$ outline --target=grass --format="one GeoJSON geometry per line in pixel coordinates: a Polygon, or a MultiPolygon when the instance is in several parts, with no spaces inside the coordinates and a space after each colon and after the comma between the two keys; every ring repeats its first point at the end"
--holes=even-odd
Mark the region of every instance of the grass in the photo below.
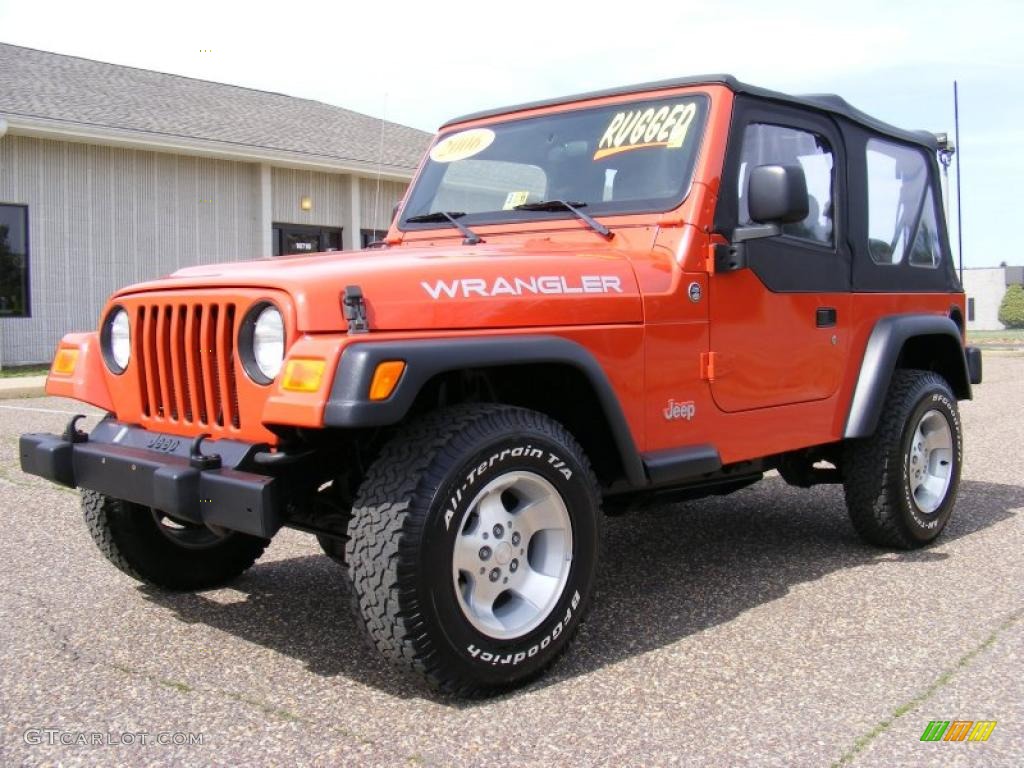
{"type": "Polygon", "coordinates": [[[8,367],[0,369],[0,378],[9,378],[26,377],[46,375],[49,370],[49,365],[31,365],[8,367]]]}
{"type": "Polygon", "coordinates": [[[1024,329],[1005,329],[1001,330],[984,331],[980,330],[968,330],[967,335],[968,343],[977,343],[981,344],[992,343],[1024,343],[1024,329]]]}

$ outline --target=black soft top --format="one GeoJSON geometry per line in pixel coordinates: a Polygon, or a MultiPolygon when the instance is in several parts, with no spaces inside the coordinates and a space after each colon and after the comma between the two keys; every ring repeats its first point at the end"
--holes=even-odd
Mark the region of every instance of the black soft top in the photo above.
{"type": "Polygon", "coordinates": [[[567,104],[588,99],[631,94],[676,87],[707,85],[724,85],[736,93],[823,111],[845,118],[878,133],[923,146],[933,151],[937,150],[937,141],[932,133],[925,131],[910,131],[893,126],[877,119],[855,108],[838,95],[828,94],[791,95],[740,82],[733,76],[725,74],[715,74],[671,79],[613,88],[481,111],[456,118],[445,123],[442,129],[458,123],[502,115],[535,108],[567,104]]]}

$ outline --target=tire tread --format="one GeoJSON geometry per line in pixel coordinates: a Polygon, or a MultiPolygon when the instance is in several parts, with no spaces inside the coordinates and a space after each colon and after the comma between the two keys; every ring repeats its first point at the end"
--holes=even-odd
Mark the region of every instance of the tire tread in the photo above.
{"type": "MultiPolygon", "coordinates": [[[[418,498],[419,489],[444,482],[437,465],[451,465],[458,459],[457,445],[486,436],[497,427],[510,433],[528,426],[573,449],[574,458],[582,464],[595,488],[598,484],[581,448],[566,429],[542,414],[516,407],[495,405],[461,405],[434,412],[413,423],[385,447],[365,477],[354,506],[347,551],[353,606],[362,623],[371,646],[388,658],[425,678],[434,690],[469,698],[494,692],[495,686],[482,686],[475,680],[458,674],[439,653],[427,631],[416,598],[416,564],[426,516],[419,511],[429,500],[418,498]]],[[[582,620],[586,605],[581,604],[580,620],[570,628],[564,648],[582,620]]],[[[557,658],[557,654],[531,676],[537,676],[557,658]]]]}
{"type": "Polygon", "coordinates": [[[945,379],[933,372],[914,369],[897,369],[893,375],[876,431],[868,438],[847,441],[843,455],[843,485],[850,518],[855,530],[865,541],[881,547],[909,549],[921,546],[922,542],[911,536],[901,523],[900,497],[903,479],[902,468],[901,438],[907,419],[923,392],[930,388],[941,388],[951,400],[955,399],[945,379]]]}
{"type": "Polygon", "coordinates": [[[82,512],[89,533],[97,547],[110,563],[135,580],[166,589],[187,591],[218,586],[235,578],[253,565],[266,549],[269,540],[238,533],[231,534],[228,538],[207,550],[187,550],[162,539],[154,520],[151,528],[147,518],[151,518],[149,509],[93,491],[83,489],[81,493],[82,512]]]}

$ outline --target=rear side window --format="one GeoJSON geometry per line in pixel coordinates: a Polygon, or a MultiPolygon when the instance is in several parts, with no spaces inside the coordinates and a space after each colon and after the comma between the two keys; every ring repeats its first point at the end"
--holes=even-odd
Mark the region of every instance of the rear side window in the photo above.
{"type": "Polygon", "coordinates": [[[833,245],[834,218],[833,213],[834,161],[832,149],[825,138],[812,132],[772,124],[752,123],[745,128],[739,175],[739,221],[742,226],[750,223],[746,193],[749,176],[754,167],[765,165],[787,165],[800,166],[804,170],[809,196],[809,215],[802,221],[783,225],[782,234],[826,245],[833,245]]]}
{"type": "Polygon", "coordinates": [[[928,165],[921,151],[902,145],[878,139],[870,139],[867,144],[868,216],[869,252],[875,263],[883,265],[899,265],[907,259],[912,266],[934,268],[941,262],[938,221],[934,195],[928,181],[928,165]]]}
{"type": "Polygon", "coordinates": [[[910,252],[910,264],[916,266],[934,268],[938,267],[941,260],[937,218],[935,210],[935,202],[932,190],[930,188],[926,194],[920,220],[914,242],[910,252]]]}

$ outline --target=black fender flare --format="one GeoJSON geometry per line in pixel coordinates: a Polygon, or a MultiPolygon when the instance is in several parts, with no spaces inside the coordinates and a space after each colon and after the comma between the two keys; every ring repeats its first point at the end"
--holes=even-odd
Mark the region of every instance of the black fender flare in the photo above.
{"type": "Polygon", "coordinates": [[[585,347],[563,337],[544,335],[527,335],[468,339],[414,339],[398,341],[360,342],[347,346],[341,355],[324,414],[324,427],[353,428],[385,426],[397,423],[405,417],[423,386],[431,379],[439,374],[466,369],[545,363],[569,365],[581,371],[594,389],[619,453],[626,478],[633,487],[644,487],[648,482],[644,467],[622,408],[603,368],[585,347]],[[370,401],[369,394],[371,380],[378,364],[390,360],[403,360],[406,367],[393,393],[384,401],[370,401]]]}
{"type": "Polygon", "coordinates": [[[914,337],[931,336],[943,337],[944,349],[950,354],[954,344],[957,351],[953,356],[955,369],[950,377],[950,385],[958,399],[971,399],[971,380],[960,331],[953,319],[942,315],[904,314],[882,317],[877,321],[867,342],[844,428],[844,438],[857,438],[868,437],[875,431],[896,365],[906,342],[914,337]]]}

